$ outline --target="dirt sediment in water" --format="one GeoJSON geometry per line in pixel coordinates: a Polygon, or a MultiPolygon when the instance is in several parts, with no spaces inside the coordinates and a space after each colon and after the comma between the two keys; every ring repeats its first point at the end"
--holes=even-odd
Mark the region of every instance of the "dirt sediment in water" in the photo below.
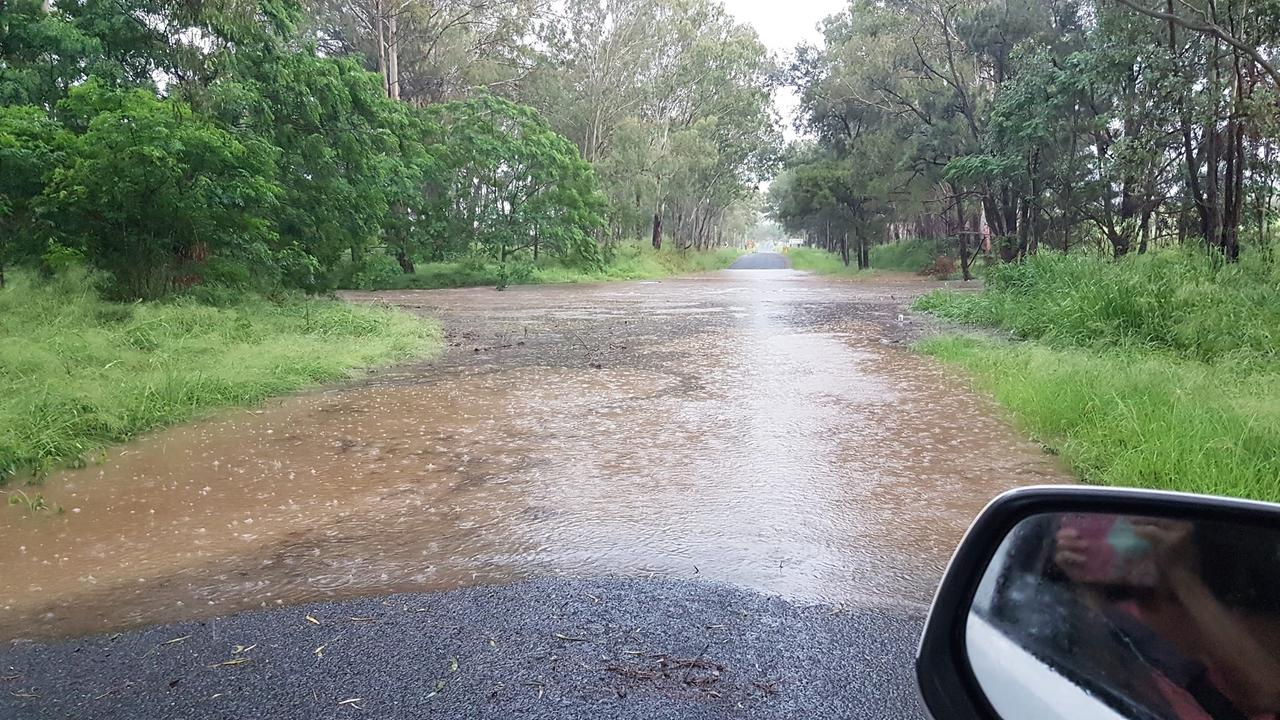
{"type": "Polygon", "coordinates": [[[712,579],[804,601],[919,606],[926,602],[952,548],[971,518],[991,496],[1009,487],[1068,479],[1056,464],[1000,420],[994,406],[934,363],[902,346],[929,326],[905,309],[911,298],[937,284],[903,276],[844,283],[789,271],[733,271],[668,282],[350,294],[352,301],[389,303],[443,319],[450,349],[439,362],[398,367],[340,387],[293,397],[155,434],[109,453],[105,464],[56,474],[38,490],[65,515],[0,509],[0,638],[68,636],[327,599],[446,589],[536,577],[616,575],[712,579]]]}

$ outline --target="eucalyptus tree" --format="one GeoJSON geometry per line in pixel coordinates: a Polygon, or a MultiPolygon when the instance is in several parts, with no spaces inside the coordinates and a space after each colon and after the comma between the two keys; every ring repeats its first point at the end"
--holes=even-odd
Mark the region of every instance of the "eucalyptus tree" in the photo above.
{"type": "Polygon", "coordinates": [[[646,232],[656,248],[668,233],[683,247],[706,247],[723,240],[730,220],[744,204],[752,202],[756,186],[771,174],[780,139],[770,97],[773,68],[769,55],[751,29],[734,21],[721,5],[707,0],[568,0],[561,15],[544,24],[535,71],[521,88],[519,97],[545,112],[556,130],[575,140],[584,157],[596,167],[610,201],[608,239],[618,239],[646,232]]]}

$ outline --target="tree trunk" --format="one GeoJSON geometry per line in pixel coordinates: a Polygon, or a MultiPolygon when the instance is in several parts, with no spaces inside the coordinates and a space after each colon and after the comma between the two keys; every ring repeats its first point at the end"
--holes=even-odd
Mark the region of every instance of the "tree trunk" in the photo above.
{"type": "MultiPolygon", "coordinates": [[[[848,233],[846,230],[843,235],[840,248],[841,256],[844,266],[848,267],[850,263],[849,247],[848,242],[848,233]]],[[[861,268],[861,257],[859,254],[859,268],[861,268]]]]}
{"type": "Polygon", "coordinates": [[[957,197],[955,203],[957,222],[957,235],[962,274],[963,280],[968,281],[972,279],[970,269],[971,261],[963,205],[963,201],[961,197],[957,197]]]}
{"type": "Polygon", "coordinates": [[[392,13],[388,20],[388,66],[387,70],[388,78],[388,97],[394,100],[398,100],[400,96],[400,88],[398,55],[399,47],[398,22],[396,14],[392,13]]]}
{"type": "Polygon", "coordinates": [[[413,274],[415,270],[413,261],[406,250],[403,246],[396,247],[396,259],[404,274],[413,274]]]}
{"type": "Polygon", "coordinates": [[[1029,240],[1028,216],[1029,208],[1025,198],[1023,202],[1019,203],[1018,214],[1016,222],[1018,229],[1017,233],[1018,239],[1017,257],[1019,261],[1024,260],[1028,256],[1029,240]]]}
{"type": "Polygon", "coordinates": [[[859,269],[870,269],[869,254],[869,244],[865,236],[859,235],[860,259],[859,269]]]}
{"type": "Polygon", "coordinates": [[[655,212],[653,216],[652,229],[652,235],[651,242],[654,250],[660,250],[662,245],[662,220],[660,214],[655,212]]]}
{"type": "Polygon", "coordinates": [[[390,89],[387,68],[387,48],[385,26],[385,20],[383,10],[383,0],[376,0],[374,7],[374,21],[377,33],[377,62],[378,72],[382,79],[383,92],[390,97],[390,89]]]}

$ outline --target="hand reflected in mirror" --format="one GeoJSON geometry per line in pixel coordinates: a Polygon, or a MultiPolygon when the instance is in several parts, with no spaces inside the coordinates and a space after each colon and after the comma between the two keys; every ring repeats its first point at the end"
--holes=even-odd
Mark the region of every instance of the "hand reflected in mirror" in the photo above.
{"type": "Polygon", "coordinates": [[[1280,533],[1175,519],[1092,513],[1029,517],[1012,531],[990,565],[974,599],[967,631],[967,647],[974,674],[1002,717],[1114,717],[1180,720],[1244,720],[1276,717],[1280,709],[1280,533]],[[1082,712],[1080,703],[1091,703],[1098,712],[1082,712]],[[1076,708],[1064,714],[1063,704],[1076,708]]]}

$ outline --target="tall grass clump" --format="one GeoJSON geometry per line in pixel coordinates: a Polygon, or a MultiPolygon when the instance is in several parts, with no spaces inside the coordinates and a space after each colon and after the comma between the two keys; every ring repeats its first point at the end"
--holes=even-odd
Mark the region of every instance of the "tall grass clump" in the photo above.
{"type": "Polygon", "coordinates": [[[918,300],[916,308],[956,321],[1005,329],[1020,338],[1040,340],[1055,346],[1108,347],[1117,345],[1170,351],[1180,357],[1203,361],[1224,359],[1263,364],[1275,362],[1280,354],[1280,274],[1274,266],[1250,256],[1235,264],[1214,266],[1203,257],[1181,252],[1165,252],[1112,260],[1098,256],[1042,252],[1021,263],[998,264],[989,268],[985,293],[971,294],[937,291],[918,300]]]}
{"type": "Polygon", "coordinates": [[[212,409],[256,403],[268,397],[344,377],[354,368],[378,365],[428,352],[438,345],[438,328],[403,312],[294,296],[277,302],[206,291],[221,300],[218,307],[187,296],[163,302],[125,304],[102,301],[86,275],[73,273],[45,284],[21,275],[0,295],[0,479],[17,474],[38,475],[61,463],[78,464],[109,444],[127,441],[142,432],[187,420],[212,409]]]}

